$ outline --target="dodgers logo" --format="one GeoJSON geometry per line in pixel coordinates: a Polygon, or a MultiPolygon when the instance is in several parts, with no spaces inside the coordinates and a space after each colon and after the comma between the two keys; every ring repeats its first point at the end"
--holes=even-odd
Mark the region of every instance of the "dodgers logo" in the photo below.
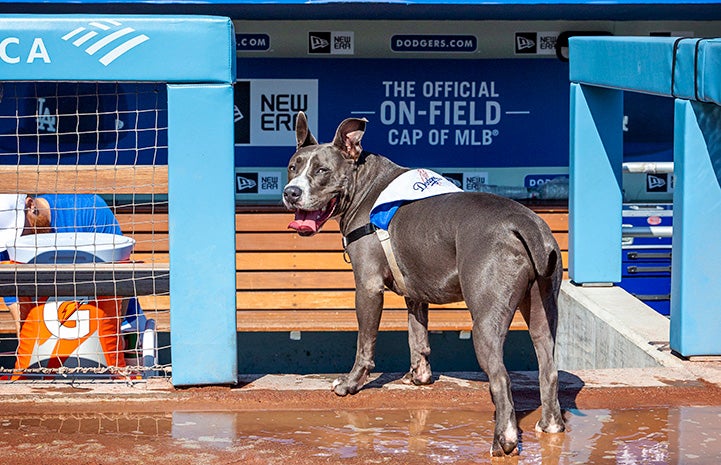
{"type": "Polygon", "coordinates": [[[429,173],[422,169],[418,169],[418,173],[421,180],[413,184],[413,190],[422,192],[431,187],[441,184],[444,181],[441,177],[429,175],[429,173]]]}

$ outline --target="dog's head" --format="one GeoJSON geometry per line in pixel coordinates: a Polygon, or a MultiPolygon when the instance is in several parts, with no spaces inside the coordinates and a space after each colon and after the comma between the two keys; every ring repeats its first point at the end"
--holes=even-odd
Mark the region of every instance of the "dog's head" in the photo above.
{"type": "Polygon", "coordinates": [[[295,219],[288,227],[295,230],[301,235],[308,236],[317,233],[327,220],[342,213],[348,201],[350,185],[355,164],[362,152],[361,142],[367,120],[355,118],[345,119],[338,127],[332,143],[319,144],[309,129],[305,114],[301,112],[297,115],[296,126],[297,150],[290,160],[288,166],[288,182],[283,191],[283,202],[288,209],[295,210],[295,219]]]}

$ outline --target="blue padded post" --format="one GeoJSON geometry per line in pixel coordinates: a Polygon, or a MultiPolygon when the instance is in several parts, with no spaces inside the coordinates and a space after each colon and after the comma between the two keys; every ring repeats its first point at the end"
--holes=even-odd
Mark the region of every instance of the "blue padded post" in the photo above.
{"type": "Polygon", "coordinates": [[[174,385],[227,384],[237,383],[235,243],[233,89],[231,84],[200,85],[168,85],[168,120],[169,160],[168,164],[170,267],[172,381],[174,385]]]}
{"type": "Polygon", "coordinates": [[[570,157],[569,236],[569,277],[579,284],[620,282],[621,278],[621,241],[622,201],[621,182],[622,160],[622,126],[623,110],[622,91],[571,83],[570,157]]]}
{"type": "Polygon", "coordinates": [[[674,193],[674,216],[671,307],[670,334],[671,349],[684,356],[705,355],[721,355],[721,289],[718,278],[721,274],[721,240],[718,235],[721,230],[721,144],[721,108],[716,105],[676,99],[675,110],[675,130],[674,147],[676,183],[674,193]]]}

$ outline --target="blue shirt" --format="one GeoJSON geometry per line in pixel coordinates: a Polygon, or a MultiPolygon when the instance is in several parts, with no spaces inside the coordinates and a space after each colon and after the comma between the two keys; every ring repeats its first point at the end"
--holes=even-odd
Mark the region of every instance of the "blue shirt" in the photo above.
{"type": "Polygon", "coordinates": [[[95,232],[122,235],[120,225],[112,212],[103,199],[97,195],[89,194],[45,194],[38,197],[46,200],[49,204],[51,212],[51,227],[54,232],[95,232]]]}

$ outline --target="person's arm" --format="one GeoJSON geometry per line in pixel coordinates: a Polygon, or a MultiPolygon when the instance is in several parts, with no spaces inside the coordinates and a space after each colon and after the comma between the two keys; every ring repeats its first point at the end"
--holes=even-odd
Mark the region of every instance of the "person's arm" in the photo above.
{"type": "Polygon", "coordinates": [[[20,313],[20,307],[18,302],[14,302],[7,305],[7,306],[14,321],[15,325],[16,332],[16,336],[19,341],[20,337],[21,326],[20,313]]]}

